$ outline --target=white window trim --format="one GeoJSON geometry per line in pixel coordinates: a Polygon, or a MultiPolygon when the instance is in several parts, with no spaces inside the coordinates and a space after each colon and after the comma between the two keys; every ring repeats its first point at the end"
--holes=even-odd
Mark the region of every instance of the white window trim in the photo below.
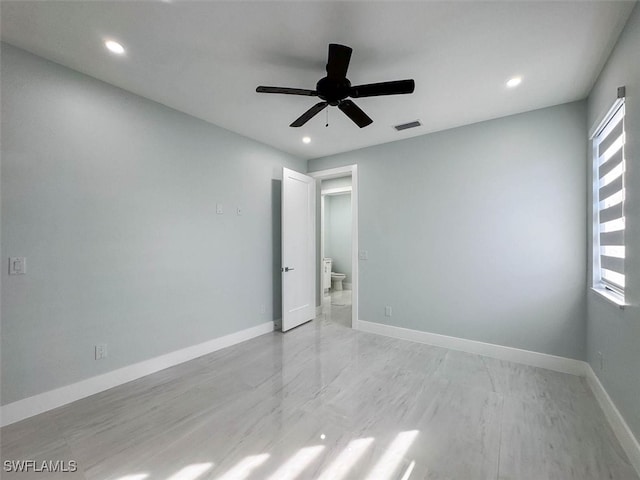
{"type": "Polygon", "coordinates": [[[601,277],[600,256],[600,227],[599,216],[600,210],[599,205],[600,201],[599,196],[599,166],[597,162],[598,156],[597,147],[594,141],[595,137],[599,134],[625,104],[624,96],[617,99],[604,117],[590,132],[590,139],[592,151],[591,162],[593,171],[592,192],[592,205],[593,209],[592,222],[592,274],[591,289],[600,298],[605,300],[623,310],[628,304],[626,300],[625,289],[622,294],[606,286],[601,277]]]}
{"type": "Polygon", "coordinates": [[[592,286],[591,291],[598,295],[596,296],[616,306],[621,309],[625,309],[629,304],[618,295],[604,288],[600,287],[592,286]]]}

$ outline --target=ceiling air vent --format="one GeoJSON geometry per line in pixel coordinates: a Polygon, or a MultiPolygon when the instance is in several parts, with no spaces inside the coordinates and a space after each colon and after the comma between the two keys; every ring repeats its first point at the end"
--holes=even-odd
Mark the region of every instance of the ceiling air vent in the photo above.
{"type": "Polygon", "coordinates": [[[398,131],[400,131],[408,129],[417,127],[422,125],[419,120],[414,121],[410,122],[407,123],[394,126],[394,128],[398,131]]]}

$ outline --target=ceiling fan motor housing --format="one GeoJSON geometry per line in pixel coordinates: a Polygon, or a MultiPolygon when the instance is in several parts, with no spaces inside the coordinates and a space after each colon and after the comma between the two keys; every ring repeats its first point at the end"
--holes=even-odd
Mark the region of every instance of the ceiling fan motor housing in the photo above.
{"type": "Polygon", "coordinates": [[[350,95],[351,83],[347,78],[338,79],[325,77],[317,81],[316,90],[319,98],[326,101],[332,106],[336,106],[350,95]]]}

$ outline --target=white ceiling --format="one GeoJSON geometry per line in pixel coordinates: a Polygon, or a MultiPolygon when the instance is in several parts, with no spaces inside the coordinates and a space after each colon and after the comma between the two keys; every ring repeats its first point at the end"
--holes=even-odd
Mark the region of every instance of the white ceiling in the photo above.
{"type": "Polygon", "coordinates": [[[601,1],[537,2],[406,2],[402,1],[194,2],[169,0],[125,2],[62,2],[2,1],[2,40],[135,93],[304,158],[314,158],[579,99],[586,97],[636,2],[601,1]],[[354,49],[348,76],[353,85],[414,77],[416,84],[415,94],[357,99],[357,103],[375,122],[361,130],[334,107],[329,110],[330,127],[326,128],[324,111],[299,130],[288,125],[318,100],[313,97],[256,94],[257,84],[314,89],[316,81],[324,76],[328,43],[343,43],[354,49]],[[126,56],[118,57],[104,50],[103,39],[114,38],[127,48],[126,56]],[[424,126],[400,133],[391,126],[420,118],[424,126]],[[505,80],[517,74],[524,78],[518,89],[506,89],[505,80]],[[300,141],[305,134],[313,139],[307,146],[300,141]]]}

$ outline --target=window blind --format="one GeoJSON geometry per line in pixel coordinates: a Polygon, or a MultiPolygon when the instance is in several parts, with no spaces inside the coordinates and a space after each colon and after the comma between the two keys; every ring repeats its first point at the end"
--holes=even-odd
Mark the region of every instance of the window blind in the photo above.
{"type": "Polygon", "coordinates": [[[597,131],[594,137],[595,187],[595,223],[598,229],[597,236],[598,243],[596,255],[597,265],[593,266],[598,269],[600,286],[624,296],[625,282],[625,243],[624,239],[625,223],[624,209],[625,191],[625,181],[624,177],[625,169],[625,127],[624,122],[625,110],[624,101],[618,101],[612,109],[605,124],[597,131]]]}

